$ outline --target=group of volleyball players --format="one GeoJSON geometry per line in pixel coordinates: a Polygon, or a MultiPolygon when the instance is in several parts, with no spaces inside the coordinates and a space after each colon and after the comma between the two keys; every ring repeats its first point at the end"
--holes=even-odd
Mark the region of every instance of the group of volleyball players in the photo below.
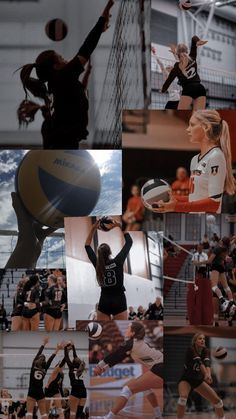
{"type": "Polygon", "coordinates": [[[236,311],[236,280],[235,276],[236,260],[235,254],[236,242],[236,236],[229,237],[224,237],[215,241],[214,247],[206,249],[206,244],[205,247],[205,251],[201,252],[205,257],[192,258],[197,270],[204,274],[209,270],[212,290],[214,299],[214,321],[216,326],[218,325],[219,315],[219,305],[221,311],[229,321],[229,325],[232,325],[232,321],[235,317],[236,311]]]}
{"type": "Polygon", "coordinates": [[[74,343],[71,341],[58,343],[54,351],[47,360],[43,352],[49,341],[49,337],[44,337],[43,341],[32,363],[30,374],[28,392],[26,400],[23,397],[20,401],[14,402],[9,402],[10,396],[7,390],[1,393],[1,411],[5,405],[5,412],[6,418],[13,416],[30,419],[36,416],[35,409],[38,409],[42,418],[52,417],[76,419],[85,419],[86,416],[84,412],[86,403],[87,393],[84,383],[84,375],[86,371],[86,365],[84,361],[78,357],[74,343]],[[63,386],[64,373],[63,370],[67,365],[71,389],[69,397],[64,393],[63,386]],[[53,367],[46,380],[47,373],[57,355],[63,349],[63,354],[53,367]],[[65,400],[66,396],[68,399],[68,404],[65,400]]]}
{"type": "Polygon", "coordinates": [[[56,270],[47,275],[45,287],[40,282],[40,275],[37,273],[27,276],[23,276],[17,285],[17,287],[13,302],[13,310],[11,316],[11,331],[17,331],[21,330],[28,331],[38,331],[41,315],[43,315],[44,321],[44,327],[47,332],[62,330],[63,328],[63,321],[62,316],[67,304],[67,297],[65,277],[61,271],[56,270]]]}

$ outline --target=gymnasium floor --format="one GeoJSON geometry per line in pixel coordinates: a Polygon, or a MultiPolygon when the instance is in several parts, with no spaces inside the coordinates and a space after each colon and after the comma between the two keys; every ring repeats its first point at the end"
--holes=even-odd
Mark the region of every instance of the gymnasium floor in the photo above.
{"type": "MultiPolygon", "coordinates": [[[[117,397],[120,393],[120,389],[118,390],[107,388],[106,391],[90,390],[90,416],[101,415],[107,414],[114,403],[117,397]]],[[[131,398],[129,402],[119,415],[117,415],[117,419],[120,418],[125,418],[129,419],[133,418],[152,419],[153,417],[153,411],[151,405],[146,400],[141,393],[131,398]]],[[[161,390],[155,390],[161,409],[163,404],[162,394],[161,390]]]]}

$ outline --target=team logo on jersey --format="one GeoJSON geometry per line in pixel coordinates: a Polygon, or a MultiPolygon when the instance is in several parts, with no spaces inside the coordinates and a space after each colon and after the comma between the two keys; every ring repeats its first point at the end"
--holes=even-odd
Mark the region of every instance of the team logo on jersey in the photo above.
{"type": "Polygon", "coordinates": [[[199,176],[203,173],[202,172],[201,170],[194,170],[192,173],[194,174],[192,175],[199,176]]]}
{"type": "Polygon", "coordinates": [[[215,175],[218,173],[219,166],[212,166],[211,168],[211,172],[214,176],[215,175]]]}

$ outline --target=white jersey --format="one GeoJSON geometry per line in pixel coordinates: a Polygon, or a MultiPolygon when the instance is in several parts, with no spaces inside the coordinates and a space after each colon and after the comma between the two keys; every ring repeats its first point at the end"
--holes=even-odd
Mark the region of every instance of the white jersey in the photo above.
{"type": "MultiPolygon", "coordinates": [[[[193,254],[192,261],[199,262],[206,262],[208,259],[208,255],[204,252],[198,253],[200,252],[197,252],[193,254]]],[[[205,267],[206,267],[206,264],[203,264],[200,266],[205,267]]]]}
{"type": "Polygon", "coordinates": [[[150,369],[155,365],[163,363],[163,353],[155,348],[151,347],[143,340],[139,340],[131,338],[123,343],[117,350],[110,354],[105,357],[104,360],[100,361],[98,365],[102,368],[106,368],[111,367],[116,364],[122,362],[127,356],[131,356],[134,361],[146,366],[150,369]]]}
{"type": "Polygon", "coordinates": [[[208,198],[211,198],[220,203],[217,213],[221,213],[222,196],[223,196],[226,174],[226,161],[223,153],[220,147],[214,147],[201,157],[200,154],[193,157],[191,163],[190,167],[191,175],[191,184],[189,197],[189,201],[197,201],[208,198]]]}

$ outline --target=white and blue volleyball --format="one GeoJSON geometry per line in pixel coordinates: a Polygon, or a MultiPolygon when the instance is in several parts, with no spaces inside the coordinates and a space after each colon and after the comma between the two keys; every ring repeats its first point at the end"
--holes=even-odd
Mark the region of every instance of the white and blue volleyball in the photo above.
{"type": "Polygon", "coordinates": [[[96,322],[92,322],[88,323],[87,327],[86,331],[87,330],[89,334],[89,338],[93,340],[96,340],[100,338],[102,333],[103,328],[102,328],[101,324],[100,324],[96,322]]]}
{"type": "Polygon", "coordinates": [[[101,178],[99,168],[90,153],[84,150],[34,150],[28,152],[20,163],[16,173],[15,184],[16,190],[25,208],[33,218],[43,225],[55,228],[59,228],[64,226],[64,217],[88,216],[94,208],[99,198],[101,187],[101,178]]]}
{"type": "Polygon", "coordinates": [[[171,190],[170,186],[165,180],[161,179],[151,179],[144,184],[141,190],[141,197],[143,201],[145,206],[150,209],[155,208],[153,207],[158,207],[158,201],[168,202],[170,198],[169,194],[171,190]]]}

